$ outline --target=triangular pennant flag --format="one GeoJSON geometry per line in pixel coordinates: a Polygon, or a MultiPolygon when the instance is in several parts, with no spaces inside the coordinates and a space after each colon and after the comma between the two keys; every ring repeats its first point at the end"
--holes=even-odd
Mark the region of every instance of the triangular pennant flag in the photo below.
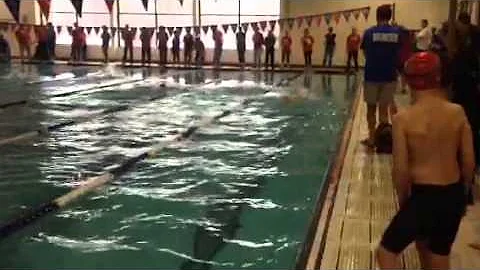
{"type": "Polygon", "coordinates": [[[170,36],[172,36],[174,31],[174,27],[167,27],[167,30],[170,36]]]}
{"type": "Polygon", "coordinates": [[[199,26],[195,26],[194,29],[194,33],[198,35],[199,33],[200,35],[200,27],[199,26]]]}
{"type": "Polygon", "coordinates": [[[177,27],[176,29],[180,34],[183,30],[183,27],[177,27]]]}
{"type": "Polygon", "coordinates": [[[222,24],[222,27],[224,31],[224,33],[227,33],[229,28],[229,25],[228,24],[224,24],[223,26],[222,24]]]}
{"type": "Polygon", "coordinates": [[[351,15],[351,11],[344,11],[343,14],[344,17],[346,22],[350,22],[349,21],[351,15]]]}
{"type": "Polygon", "coordinates": [[[131,30],[131,32],[134,38],[136,36],[138,28],[136,27],[132,27],[131,30]]]}
{"type": "Polygon", "coordinates": [[[300,28],[301,28],[304,20],[304,17],[298,17],[297,20],[297,27],[300,28]]]}
{"type": "Polygon", "coordinates": [[[42,13],[48,21],[49,16],[51,0],[37,0],[37,2],[39,6],[42,13]]]}
{"type": "Polygon", "coordinates": [[[249,25],[248,23],[244,23],[242,24],[243,32],[247,33],[246,32],[248,31],[249,25]]]}
{"type": "Polygon", "coordinates": [[[360,10],[355,10],[352,12],[355,19],[358,20],[360,16],[360,12],[361,14],[360,10]]]}
{"type": "Polygon", "coordinates": [[[238,28],[238,25],[236,24],[231,24],[230,27],[234,33],[236,33],[238,28]]]}
{"type": "Polygon", "coordinates": [[[143,5],[145,10],[148,11],[148,4],[149,0],[142,0],[143,5]]]}
{"type": "Polygon", "coordinates": [[[98,35],[100,32],[100,27],[94,27],[94,32],[98,35]]]}
{"type": "Polygon", "coordinates": [[[185,27],[185,29],[187,33],[190,32],[191,32],[192,27],[185,27]]]}
{"type": "Polygon", "coordinates": [[[275,28],[276,24],[277,21],[275,20],[271,20],[269,21],[270,29],[274,30],[273,29],[275,28]]]}
{"type": "Polygon", "coordinates": [[[114,37],[116,35],[117,29],[116,27],[111,27],[110,30],[111,28],[112,37],[114,37]]]}
{"type": "Polygon", "coordinates": [[[20,0],[4,0],[6,5],[7,5],[8,9],[12,15],[16,22],[19,22],[20,4],[20,0]]]}
{"type": "Polygon", "coordinates": [[[67,29],[68,33],[71,35],[72,35],[73,29],[73,27],[72,26],[68,26],[67,29]]]}
{"type": "Polygon", "coordinates": [[[91,31],[92,31],[92,27],[86,27],[87,34],[90,35],[91,31]]]}
{"type": "Polygon", "coordinates": [[[262,31],[266,31],[265,30],[267,26],[267,21],[262,21],[259,23],[262,30],[262,31]]]}
{"type": "Polygon", "coordinates": [[[370,7],[366,7],[368,8],[364,8],[362,11],[363,17],[364,15],[365,20],[368,20],[369,15],[370,11],[370,7]]]}
{"type": "Polygon", "coordinates": [[[181,6],[183,6],[183,1],[185,0],[177,0],[179,1],[181,6]]]}
{"type": "Polygon", "coordinates": [[[113,12],[113,8],[114,0],[105,0],[105,2],[109,11],[109,13],[112,13],[113,12]]]}
{"type": "Polygon", "coordinates": [[[311,27],[312,22],[313,18],[312,16],[309,16],[305,18],[306,24],[307,22],[308,27],[311,27]]]}
{"type": "Polygon", "coordinates": [[[251,22],[250,24],[251,28],[255,30],[258,26],[257,23],[258,22],[251,22]]]}
{"type": "Polygon", "coordinates": [[[210,28],[212,32],[212,33],[216,32],[217,28],[217,25],[211,25],[210,28]]]}
{"type": "Polygon", "coordinates": [[[77,15],[78,13],[79,17],[82,17],[82,12],[83,0],[71,0],[72,3],[75,9],[77,15]]]}
{"type": "Polygon", "coordinates": [[[202,31],[203,29],[204,34],[207,34],[209,29],[209,26],[202,26],[202,31]]]}
{"type": "Polygon", "coordinates": [[[329,25],[330,25],[332,15],[330,14],[325,14],[324,16],[326,24],[329,25]]]}
{"type": "Polygon", "coordinates": [[[62,26],[56,26],[57,33],[60,34],[62,31],[62,26]]]}
{"type": "Polygon", "coordinates": [[[282,29],[283,31],[284,26],[284,22],[286,22],[282,19],[280,19],[279,21],[278,19],[278,23],[281,30],[282,29]]]}
{"type": "Polygon", "coordinates": [[[338,12],[333,15],[334,17],[334,19],[337,25],[338,25],[338,24],[340,21],[341,17],[341,13],[338,12]]]}
{"type": "Polygon", "coordinates": [[[294,25],[295,21],[293,18],[289,18],[288,20],[287,18],[287,23],[290,29],[292,29],[294,25]]]}

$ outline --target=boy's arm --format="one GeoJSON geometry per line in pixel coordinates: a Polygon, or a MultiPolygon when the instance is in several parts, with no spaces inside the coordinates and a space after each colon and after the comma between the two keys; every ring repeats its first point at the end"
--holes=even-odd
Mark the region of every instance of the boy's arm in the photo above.
{"type": "Polygon", "coordinates": [[[460,156],[461,154],[461,172],[464,182],[470,189],[473,179],[474,181],[475,161],[472,133],[471,128],[467,118],[463,110],[461,111],[463,124],[462,126],[461,133],[460,156]]]}
{"type": "Polygon", "coordinates": [[[395,185],[400,206],[403,205],[408,198],[410,194],[410,175],[408,163],[408,151],[407,140],[403,125],[402,120],[399,115],[392,120],[393,126],[393,168],[392,175],[393,181],[395,185]]]}

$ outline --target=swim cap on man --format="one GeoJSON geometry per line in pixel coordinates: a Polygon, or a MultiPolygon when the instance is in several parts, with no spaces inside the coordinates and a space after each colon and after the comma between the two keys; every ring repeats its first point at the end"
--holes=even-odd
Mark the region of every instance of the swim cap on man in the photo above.
{"type": "Polygon", "coordinates": [[[414,90],[425,90],[439,88],[441,87],[441,62],[439,56],[434,53],[430,52],[419,52],[410,57],[405,64],[404,71],[406,80],[410,87],[414,90]]]}

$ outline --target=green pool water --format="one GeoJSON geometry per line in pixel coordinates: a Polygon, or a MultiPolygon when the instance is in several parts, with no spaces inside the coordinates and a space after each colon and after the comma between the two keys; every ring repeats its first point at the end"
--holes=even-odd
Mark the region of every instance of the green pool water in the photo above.
{"type": "Polygon", "coordinates": [[[109,185],[86,196],[58,212],[51,214],[8,238],[0,239],[1,268],[55,269],[62,268],[90,269],[95,268],[218,269],[292,269],[311,220],[314,207],[356,88],[354,77],[322,75],[301,75],[291,81],[288,87],[275,87],[279,82],[297,75],[288,73],[185,71],[170,71],[162,75],[157,70],[56,66],[14,66],[0,68],[0,104],[23,99],[30,99],[26,106],[16,106],[0,111],[0,139],[66,120],[77,119],[92,112],[120,105],[130,105],[129,110],[111,114],[59,130],[37,139],[0,147],[0,221],[6,222],[26,210],[64,194],[78,185],[84,177],[95,176],[162,141],[168,141],[204,116],[212,116],[237,105],[247,98],[254,100],[241,109],[211,125],[201,128],[187,141],[171,144],[154,158],[143,161],[109,185]],[[296,89],[308,89],[308,98],[287,103],[279,97],[296,89]],[[91,88],[85,92],[54,98],[50,95],[91,88]],[[93,90],[94,85],[120,82],[125,84],[93,90]],[[165,92],[165,97],[151,102],[147,99],[165,92]],[[135,79],[145,79],[134,83],[127,82],[135,79]]]}

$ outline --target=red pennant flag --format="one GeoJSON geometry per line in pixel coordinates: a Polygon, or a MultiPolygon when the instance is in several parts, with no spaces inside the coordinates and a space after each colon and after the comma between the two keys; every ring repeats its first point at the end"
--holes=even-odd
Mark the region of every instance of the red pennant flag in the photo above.
{"type": "Polygon", "coordinates": [[[325,14],[324,16],[326,24],[329,25],[330,25],[332,14],[325,14]]]}
{"type": "Polygon", "coordinates": [[[234,33],[236,33],[238,28],[238,25],[236,24],[231,24],[230,27],[234,33]]]}
{"type": "Polygon", "coordinates": [[[167,27],[167,30],[170,36],[172,36],[174,31],[174,27],[167,27]]]}
{"type": "Polygon", "coordinates": [[[117,28],[115,27],[111,27],[110,30],[111,28],[112,37],[114,37],[115,36],[117,32],[117,28]]]}
{"type": "Polygon", "coordinates": [[[67,29],[68,33],[71,35],[72,35],[73,27],[72,26],[68,26],[67,29]]]}
{"type": "Polygon", "coordinates": [[[105,0],[105,2],[109,11],[109,13],[112,13],[113,12],[113,8],[114,0],[105,0]]]}
{"type": "Polygon", "coordinates": [[[290,29],[292,29],[294,25],[295,21],[293,18],[289,18],[288,20],[287,18],[287,23],[290,29]]]}
{"type": "Polygon", "coordinates": [[[344,11],[343,14],[344,17],[346,22],[350,22],[349,21],[351,15],[351,11],[344,11]]]}
{"type": "Polygon", "coordinates": [[[370,11],[370,7],[366,7],[368,8],[364,8],[362,11],[363,17],[364,15],[365,20],[368,20],[369,15],[370,11]]]}
{"type": "Polygon", "coordinates": [[[262,30],[262,31],[266,31],[265,30],[267,26],[267,21],[262,21],[259,23],[262,30]]]}
{"type": "Polygon", "coordinates": [[[224,33],[227,33],[229,28],[229,25],[228,24],[224,24],[223,26],[222,24],[222,27],[224,31],[224,33]]]}
{"type": "Polygon", "coordinates": [[[42,13],[48,21],[49,16],[51,1],[52,0],[37,0],[37,2],[39,6],[42,13]]]}
{"type": "Polygon", "coordinates": [[[355,19],[358,20],[360,16],[360,12],[361,14],[360,10],[355,10],[352,12],[355,19]]]}
{"type": "Polygon", "coordinates": [[[142,0],[143,5],[145,10],[148,11],[148,1],[150,0],[142,0]]]}
{"type": "Polygon", "coordinates": [[[248,23],[244,23],[242,24],[243,32],[246,33],[247,33],[247,32],[249,28],[249,24],[248,23]]]}
{"type": "Polygon", "coordinates": [[[203,29],[204,34],[207,34],[209,29],[209,26],[202,26],[202,31],[203,29]]]}
{"type": "Polygon", "coordinates": [[[333,15],[334,17],[334,19],[337,25],[338,25],[338,24],[340,21],[341,17],[341,13],[338,12],[333,15]]]}
{"type": "Polygon", "coordinates": [[[281,30],[282,29],[283,31],[284,26],[284,22],[286,22],[282,19],[280,19],[279,21],[278,19],[278,23],[281,30]]]}
{"type": "Polygon", "coordinates": [[[76,12],[79,16],[80,17],[82,17],[82,12],[83,0],[71,0],[72,3],[74,7],[76,12]]]}
{"type": "Polygon", "coordinates": [[[277,21],[275,20],[271,20],[269,21],[270,29],[273,30],[275,28],[276,24],[277,21]]]}
{"type": "Polygon", "coordinates": [[[57,32],[59,35],[62,31],[62,26],[56,26],[57,32]]]}
{"type": "Polygon", "coordinates": [[[4,0],[6,5],[12,16],[15,20],[17,22],[19,22],[20,6],[20,0],[4,0]]]}
{"type": "Polygon", "coordinates": [[[307,22],[308,27],[311,27],[312,22],[313,18],[312,16],[309,16],[305,18],[306,24],[307,22]]]}
{"type": "Polygon", "coordinates": [[[91,31],[92,31],[92,27],[86,27],[87,34],[90,35],[91,31]]]}
{"type": "Polygon", "coordinates": [[[300,28],[301,28],[304,20],[304,17],[298,17],[297,20],[297,27],[300,28]]]}
{"type": "Polygon", "coordinates": [[[100,27],[94,27],[94,32],[98,35],[100,32],[100,27]]]}
{"type": "Polygon", "coordinates": [[[257,22],[251,22],[250,25],[253,30],[254,30],[258,27],[257,22]]]}

